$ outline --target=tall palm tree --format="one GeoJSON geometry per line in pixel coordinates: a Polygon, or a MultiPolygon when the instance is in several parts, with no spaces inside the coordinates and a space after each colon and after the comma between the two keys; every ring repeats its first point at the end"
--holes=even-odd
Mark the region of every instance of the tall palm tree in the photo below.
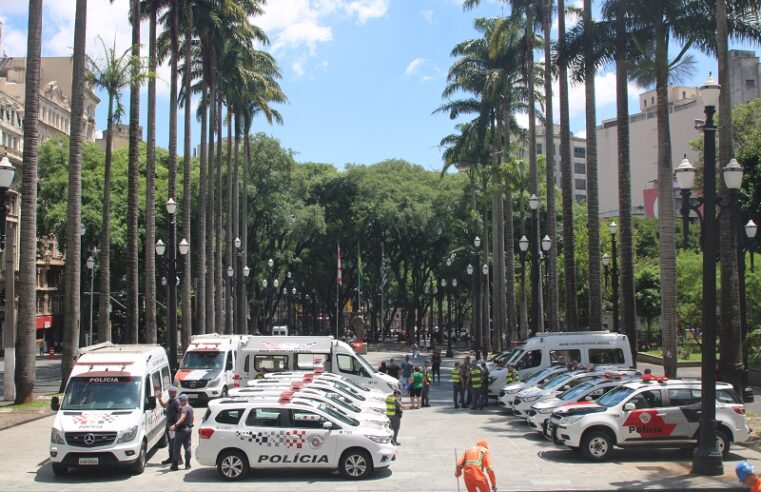
{"type": "MultiPolygon", "coordinates": [[[[128,340],[133,343],[139,343],[139,231],[138,227],[139,211],[138,206],[139,168],[139,127],[140,93],[139,66],[134,62],[130,85],[128,169],[127,238],[127,257],[126,261],[127,269],[127,313],[126,320],[128,340]]],[[[130,0],[130,21],[132,25],[132,60],[140,59],[140,9],[139,0],[130,0]]]]}
{"type": "MultiPolygon", "coordinates": [[[[84,124],[84,105],[86,46],[86,24],[87,0],[77,0],[76,4],[72,72],[71,117],[68,171],[68,193],[66,239],[67,248],[66,252],[67,258],[65,269],[64,338],[64,352],[62,360],[62,368],[61,391],[63,391],[79,352],[80,318],[81,224],[82,148],[84,124]]],[[[30,3],[30,22],[33,11],[30,3]]],[[[38,92],[33,96],[38,98],[38,92]]],[[[38,14],[34,10],[35,18],[38,14]]]]}
{"type": "Polygon", "coordinates": [[[589,301],[589,329],[599,331],[602,327],[602,299],[601,276],[600,237],[599,204],[596,127],[595,77],[596,67],[592,61],[594,57],[594,39],[591,34],[593,25],[592,14],[592,0],[583,0],[583,23],[588,34],[584,40],[585,102],[586,126],[587,130],[586,143],[587,211],[588,257],[589,301]]]}
{"type": "MultiPolygon", "coordinates": [[[[177,135],[178,83],[179,33],[179,0],[170,0],[165,22],[165,29],[169,36],[170,76],[169,117],[168,166],[168,197],[177,201],[177,135]]],[[[167,224],[168,229],[167,235],[171,249],[167,260],[176,265],[177,247],[177,231],[176,220],[174,216],[167,224]]],[[[174,330],[176,330],[176,279],[169,279],[173,284],[169,291],[173,294],[173,299],[170,299],[169,309],[175,308],[170,314],[175,323],[174,330]]],[[[174,335],[170,335],[169,340],[173,340],[174,335]]],[[[172,360],[172,364],[177,362],[172,360]]]]}
{"type": "MultiPolygon", "coordinates": [[[[22,195],[21,220],[24,225],[21,229],[19,249],[19,264],[18,341],[17,363],[15,378],[16,388],[15,403],[25,403],[33,401],[33,391],[35,380],[36,325],[37,231],[37,175],[39,132],[39,96],[41,52],[42,0],[30,0],[29,5],[26,78],[24,112],[24,141],[21,191],[22,195]]],[[[14,273],[6,272],[6,276],[14,273]]]]}
{"type": "Polygon", "coordinates": [[[105,42],[100,38],[104,57],[102,65],[92,58],[88,57],[89,71],[87,75],[88,81],[94,86],[103,89],[107,94],[108,100],[106,141],[103,192],[102,221],[100,236],[100,245],[99,302],[98,341],[103,342],[111,341],[110,304],[111,285],[110,280],[111,271],[110,266],[111,227],[110,219],[111,199],[112,155],[113,125],[119,122],[124,111],[121,99],[121,91],[129,85],[132,70],[131,47],[120,54],[116,53],[115,42],[113,48],[106,47],[105,42]]]}
{"type": "MultiPolygon", "coordinates": [[[[192,236],[191,217],[192,210],[191,197],[191,150],[191,140],[192,136],[191,119],[192,61],[192,41],[193,37],[192,14],[192,4],[190,0],[185,0],[182,16],[183,33],[184,37],[183,56],[185,64],[185,70],[183,74],[183,91],[186,96],[184,103],[184,135],[183,178],[183,193],[182,208],[183,214],[182,227],[184,239],[190,241],[192,236]]],[[[182,346],[187,347],[190,342],[192,331],[192,323],[191,288],[192,270],[191,255],[187,254],[183,256],[183,279],[181,296],[182,328],[182,346]]]]}

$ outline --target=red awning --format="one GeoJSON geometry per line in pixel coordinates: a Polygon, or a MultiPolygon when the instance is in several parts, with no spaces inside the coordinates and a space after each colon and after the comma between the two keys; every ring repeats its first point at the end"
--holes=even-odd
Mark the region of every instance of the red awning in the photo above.
{"type": "Polygon", "coordinates": [[[49,315],[47,316],[40,316],[36,317],[36,328],[38,330],[51,328],[53,325],[53,317],[49,315]]]}

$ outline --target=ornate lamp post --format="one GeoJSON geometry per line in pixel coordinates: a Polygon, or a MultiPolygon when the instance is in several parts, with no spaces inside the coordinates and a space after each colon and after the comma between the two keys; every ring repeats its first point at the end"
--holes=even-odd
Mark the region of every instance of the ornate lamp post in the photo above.
{"type": "Polygon", "coordinates": [[[452,347],[451,326],[451,297],[449,289],[447,287],[447,279],[441,279],[441,283],[442,291],[447,297],[447,317],[446,321],[447,327],[447,344],[446,357],[452,357],[453,355],[452,347]]]}
{"type": "Polygon", "coordinates": [[[540,269],[539,258],[540,248],[539,239],[540,235],[539,228],[539,216],[538,214],[539,198],[533,193],[529,199],[529,205],[531,212],[532,221],[531,241],[530,239],[531,251],[530,253],[532,262],[531,267],[532,305],[532,333],[540,331],[542,322],[540,295],[540,269]]]}
{"type": "MultiPolygon", "coordinates": [[[[468,274],[471,275],[474,270],[476,274],[472,276],[473,294],[473,317],[474,319],[472,332],[471,334],[473,339],[472,343],[476,354],[476,358],[480,360],[481,336],[481,332],[483,324],[483,318],[481,292],[481,278],[478,272],[470,265],[468,265],[468,274]]],[[[479,236],[475,236],[473,240],[474,250],[474,262],[477,266],[480,263],[479,258],[479,252],[481,244],[481,240],[479,236]]]]}
{"type": "MultiPolygon", "coordinates": [[[[522,302],[526,303],[525,302],[526,280],[526,254],[528,250],[529,246],[529,241],[527,237],[523,235],[518,242],[520,254],[521,268],[521,278],[520,276],[521,290],[522,302]]],[[[521,315],[521,321],[523,318],[521,315]]]]}
{"type": "MultiPolygon", "coordinates": [[[[541,245],[543,253],[542,256],[544,260],[545,266],[545,273],[544,278],[548,273],[548,269],[547,264],[549,260],[548,252],[551,250],[552,244],[552,239],[546,234],[542,240],[541,245]]],[[[542,309],[543,316],[542,320],[542,325],[543,331],[547,331],[544,318],[544,313],[542,309]]],[[[544,289],[541,290],[543,297],[544,295],[544,289]]],[[[544,306],[544,302],[542,302],[542,306],[544,306]]]]}
{"type": "Polygon", "coordinates": [[[614,332],[619,332],[619,309],[618,290],[619,278],[617,262],[617,246],[616,242],[617,232],[617,224],[613,220],[609,225],[609,231],[611,235],[611,249],[612,247],[611,262],[612,267],[611,271],[612,293],[612,323],[614,332]]]}
{"type": "MultiPolygon", "coordinates": [[[[488,352],[485,348],[485,344],[491,335],[491,329],[490,316],[488,306],[488,300],[484,298],[484,309],[481,310],[481,319],[482,323],[481,327],[482,329],[480,337],[481,347],[481,351],[484,358],[487,358],[488,352]]],[[[483,279],[488,279],[489,271],[489,267],[486,263],[482,265],[481,272],[483,276],[483,279]]],[[[481,297],[487,297],[482,295],[481,297]]]]}
{"type": "MultiPolygon", "coordinates": [[[[93,344],[93,308],[94,286],[94,273],[95,259],[92,255],[86,260],[86,265],[90,273],[90,295],[89,318],[89,334],[88,345],[93,344]]],[[[95,251],[92,252],[95,254],[95,251]]]]}

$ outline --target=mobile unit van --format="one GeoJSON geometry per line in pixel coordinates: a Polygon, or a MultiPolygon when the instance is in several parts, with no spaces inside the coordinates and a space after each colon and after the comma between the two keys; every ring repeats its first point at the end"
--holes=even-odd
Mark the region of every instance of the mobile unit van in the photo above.
{"type": "Polygon", "coordinates": [[[164,349],[157,345],[116,345],[105,343],[83,349],[70,374],[62,400],[54,396],[50,407],[57,412],[51,432],[50,458],[55,475],[64,475],[70,467],[129,466],[134,474],[143,473],[147,453],[155,446],[165,446],[165,417],[161,408],[157,407],[156,394],[161,393],[163,399],[168,399],[168,388],[171,383],[168,359],[164,349]]]}
{"type": "Polygon", "coordinates": [[[214,333],[193,336],[177,372],[174,376],[175,383],[182,392],[187,394],[191,402],[205,403],[212,399],[226,396],[231,388],[239,387],[242,361],[241,351],[247,340],[248,335],[222,335],[214,333]]]}
{"type": "Polygon", "coordinates": [[[361,386],[386,392],[390,392],[400,387],[399,381],[391,376],[378,372],[360,355],[356,354],[348,344],[330,337],[308,336],[251,336],[244,348],[243,378],[248,380],[260,377],[269,372],[294,371],[310,371],[322,367],[326,373],[333,373],[343,376],[361,386]]]}
{"type": "MultiPolygon", "coordinates": [[[[544,369],[553,365],[565,365],[571,363],[587,366],[598,365],[627,368],[633,366],[633,359],[627,335],[605,331],[582,331],[580,332],[566,332],[540,333],[530,338],[516,350],[507,362],[506,366],[514,365],[519,372],[520,380],[524,380],[544,369]]],[[[496,396],[507,383],[508,366],[490,371],[489,384],[489,396],[496,396]]]]}

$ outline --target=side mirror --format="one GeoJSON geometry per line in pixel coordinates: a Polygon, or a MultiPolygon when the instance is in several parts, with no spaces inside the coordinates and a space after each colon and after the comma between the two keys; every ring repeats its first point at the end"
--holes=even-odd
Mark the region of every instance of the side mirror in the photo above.
{"type": "Polygon", "coordinates": [[[587,396],[583,399],[586,401],[591,401],[593,400],[592,396],[587,396]]]}
{"type": "Polygon", "coordinates": [[[325,429],[330,430],[334,428],[333,422],[327,421],[323,423],[323,429],[325,429]]]}
{"type": "Polygon", "coordinates": [[[570,385],[564,385],[563,388],[563,390],[567,390],[571,388],[570,385]]]}
{"type": "Polygon", "coordinates": [[[54,411],[58,411],[60,408],[60,398],[57,396],[53,396],[51,400],[50,408],[54,411]]]}
{"type": "Polygon", "coordinates": [[[634,403],[625,403],[623,407],[623,411],[632,411],[636,409],[636,407],[634,403]]]}
{"type": "Polygon", "coordinates": [[[147,410],[151,410],[155,409],[157,405],[157,401],[155,396],[148,396],[146,402],[145,409],[147,410]]]}

